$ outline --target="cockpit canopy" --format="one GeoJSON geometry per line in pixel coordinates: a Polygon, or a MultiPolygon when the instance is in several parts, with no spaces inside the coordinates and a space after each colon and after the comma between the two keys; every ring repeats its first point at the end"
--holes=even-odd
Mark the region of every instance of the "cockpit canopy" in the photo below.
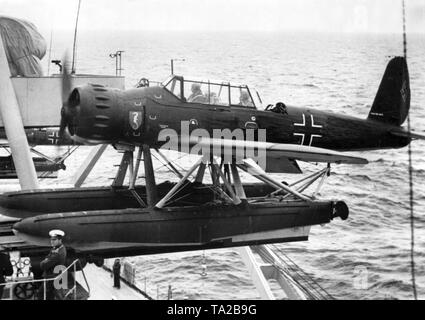
{"type": "Polygon", "coordinates": [[[199,81],[191,80],[187,80],[180,76],[173,75],[163,83],[164,87],[179,99],[185,102],[190,103],[229,106],[235,106],[251,108],[256,108],[256,104],[249,88],[245,85],[233,85],[227,82],[199,81]]]}

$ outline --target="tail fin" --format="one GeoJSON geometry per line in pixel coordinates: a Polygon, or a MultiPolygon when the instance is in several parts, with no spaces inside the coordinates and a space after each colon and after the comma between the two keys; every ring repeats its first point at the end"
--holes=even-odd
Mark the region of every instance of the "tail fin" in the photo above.
{"type": "Polygon", "coordinates": [[[368,118],[378,121],[399,126],[404,122],[408,114],[410,107],[410,90],[409,75],[406,60],[402,57],[394,57],[388,64],[371,109],[368,118]]]}

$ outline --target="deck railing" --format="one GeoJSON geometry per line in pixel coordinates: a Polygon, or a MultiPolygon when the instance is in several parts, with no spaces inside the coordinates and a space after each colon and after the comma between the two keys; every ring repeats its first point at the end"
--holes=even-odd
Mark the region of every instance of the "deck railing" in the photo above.
{"type": "Polygon", "coordinates": [[[31,284],[33,285],[37,283],[42,283],[43,287],[43,300],[47,300],[47,286],[48,282],[53,282],[58,281],[68,276],[68,272],[72,267],[74,272],[73,281],[74,283],[72,288],[70,288],[63,298],[63,300],[67,299],[72,293],[75,301],[77,298],[77,282],[76,280],[77,264],[79,264],[84,280],[87,290],[88,296],[90,296],[90,287],[82,267],[80,260],[76,259],[64,270],[60,273],[54,278],[35,280],[15,281],[3,283],[0,284],[6,286],[13,284],[14,286],[19,285],[31,284]]]}

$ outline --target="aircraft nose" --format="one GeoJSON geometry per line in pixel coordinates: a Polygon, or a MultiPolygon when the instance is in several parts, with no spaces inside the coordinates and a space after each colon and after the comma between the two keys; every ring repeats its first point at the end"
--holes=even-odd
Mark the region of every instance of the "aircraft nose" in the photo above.
{"type": "Polygon", "coordinates": [[[117,140],[117,136],[123,130],[121,101],[119,98],[120,94],[120,90],[106,87],[102,85],[92,84],[88,84],[74,89],[62,109],[62,114],[63,123],[68,129],[74,140],[88,144],[111,143],[117,140]]]}
{"type": "Polygon", "coordinates": [[[349,214],[349,209],[346,203],[342,201],[339,201],[335,203],[334,202],[333,218],[339,217],[343,220],[345,220],[348,218],[349,214]]]}

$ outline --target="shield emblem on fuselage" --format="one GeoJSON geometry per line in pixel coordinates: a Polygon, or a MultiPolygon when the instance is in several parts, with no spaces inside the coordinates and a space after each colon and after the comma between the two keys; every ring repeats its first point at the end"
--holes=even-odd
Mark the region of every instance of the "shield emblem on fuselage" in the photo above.
{"type": "Polygon", "coordinates": [[[138,130],[140,127],[142,123],[142,112],[134,111],[130,111],[129,114],[129,121],[130,125],[133,130],[138,130]]]}

